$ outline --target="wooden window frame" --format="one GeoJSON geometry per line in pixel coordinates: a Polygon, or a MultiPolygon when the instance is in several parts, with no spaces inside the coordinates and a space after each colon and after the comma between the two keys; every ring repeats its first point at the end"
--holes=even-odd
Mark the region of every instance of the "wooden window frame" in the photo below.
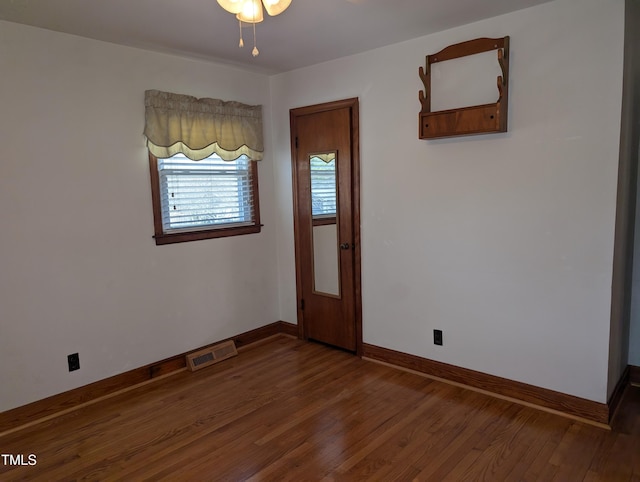
{"type": "Polygon", "coordinates": [[[259,205],[258,172],[257,161],[250,159],[249,166],[254,200],[252,220],[253,225],[237,226],[224,226],[224,225],[202,229],[194,229],[190,231],[183,231],[172,233],[165,233],[163,228],[160,183],[160,177],[158,171],[158,159],[149,151],[149,161],[154,224],[154,237],[156,245],[162,245],[217,238],[250,234],[261,232],[260,213],[259,205]]]}
{"type": "Polygon", "coordinates": [[[334,216],[320,217],[316,217],[312,218],[312,225],[315,226],[333,225],[336,224],[337,219],[335,215],[334,216]]]}

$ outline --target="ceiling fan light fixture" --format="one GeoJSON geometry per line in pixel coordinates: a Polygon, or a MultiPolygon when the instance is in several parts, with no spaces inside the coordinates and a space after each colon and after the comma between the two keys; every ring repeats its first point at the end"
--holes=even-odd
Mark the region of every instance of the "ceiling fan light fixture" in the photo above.
{"type": "Polygon", "coordinates": [[[242,22],[247,23],[253,24],[262,22],[264,18],[261,0],[245,0],[242,5],[241,11],[236,14],[236,18],[242,22]]]}
{"type": "Polygon", "coordinates": [[[287,9],[291,3],[292,0],[262,0],[265,8],[270,16],[274,16],[278,15],[287,9]]]}
{"type": "Polygon", "coordinates": [[[238,14],[242,9],[243,4],[245,0],[217,0],[217,1],[221,7],[230,13],[234,14],[238,14]]]}
{"type": "Polygon", "coordinates": [[[244,47],[244,41],[242,35],[242,22],[253,25],[254,45],[252,54],[255,58],[259,53],[256,41],[256,24],[264,21],[263,9],[263,5],[269,15],[272,16],[278,15],[288,8],[293,0],[217,0],[218,4],[227,11],[235,15],[239,23],[240,34],[239,47],[244,47]]]}

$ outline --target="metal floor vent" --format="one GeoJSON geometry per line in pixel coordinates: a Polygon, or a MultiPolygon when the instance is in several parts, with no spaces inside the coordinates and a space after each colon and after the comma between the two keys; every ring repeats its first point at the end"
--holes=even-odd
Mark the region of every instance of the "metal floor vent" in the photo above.
{"type": "Polygon", "coordinates": [[[230,340],[216,345],[211,346],[190,354],[186,356],[188,366],[191,371],[195,371],[208,366],[237,355],[237,352],[234,341],[230,340]]]}

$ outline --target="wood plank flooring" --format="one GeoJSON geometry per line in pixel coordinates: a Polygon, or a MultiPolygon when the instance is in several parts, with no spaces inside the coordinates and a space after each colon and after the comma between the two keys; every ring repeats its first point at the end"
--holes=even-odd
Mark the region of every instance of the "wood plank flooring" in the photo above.
{"type": "Polygon", "coordinates": [[[18,455],[36,454],[37,465],[21,466],[0,465],[0,481],[113,480],[253,480],[331,480],[536,481],[640,481],[640,388],[629,388],[610,431],[363,360],[349,354],[317,344],[280,336],[243,349],[239,356],[195,373],[185,372],[0,438],[0,453],[18,455]]]}

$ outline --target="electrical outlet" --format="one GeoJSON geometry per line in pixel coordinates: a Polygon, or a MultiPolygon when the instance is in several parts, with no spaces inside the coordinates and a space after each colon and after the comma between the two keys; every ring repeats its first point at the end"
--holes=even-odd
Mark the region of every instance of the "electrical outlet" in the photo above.
{"type": "Polygon", "coordinates": [[[68,366],[69,372],[77,370],[80,368],[79,359],[79,353],[76,353],[68,355],[68,366]]]}
{"type": "Polygon", "coordinates": [[[440,330],[434,329],[433,336],[434,340],[434,344],[442,346],[443,344],[443,335],[442,330],[440,330]]]}

